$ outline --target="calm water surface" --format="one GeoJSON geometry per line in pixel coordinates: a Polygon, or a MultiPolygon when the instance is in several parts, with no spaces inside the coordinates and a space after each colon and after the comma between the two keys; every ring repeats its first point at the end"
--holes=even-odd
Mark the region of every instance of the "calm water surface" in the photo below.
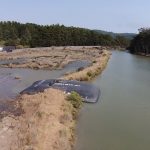
{"type": "Polygon", "coordinates": [[[98,103],[93,105],[89,104],[85,104],[81,112],[78,123],[77,132],[77,140],[76,149],[79,150],[150,150],[150,58],[132,55],[128,53],[123,52],[115,51],[112,56],[106,69],[101,76],[98,77],[94,82],[97,86],[101,87],[102,95],[98,103]]]}
{"type": "MultiPolygon", "coordinates": [[[[65,66],[63,69],[59,70],[55,70],[51,71],[47,70],[40,70],[24,69],[20,69],[0,68],[0,101],[3,101],[15,99],[15,98],[18,94],[20,92],[29,86],[34,82],[38,80],[51,79],[59,78],[60,77],[64,75],[65,73],[75,71],[79,68],[89,66],[91,63],[88,61],[74,61],[65,66]],[[21,79],[17,80],[15,79],[15,77],[19,77],[21,79]]],[[[3,63],[3,61],[0,61],[0,63],[3,63]]]]}

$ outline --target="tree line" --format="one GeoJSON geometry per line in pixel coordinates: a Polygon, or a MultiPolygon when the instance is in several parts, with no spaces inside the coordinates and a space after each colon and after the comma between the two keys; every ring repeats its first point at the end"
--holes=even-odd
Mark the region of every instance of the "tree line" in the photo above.
{"type": "Polygon", "coordinates": [[[139,34],[136,36],[135,37],[131,42],[129,47],[127,48],[129,49],[131,53],[139,54],[143,54],[147,55],[150,54],[150,28],[142,28],[140,29],[139,30],[139,34]]]}
{"type": "Polygon", "coordinates": [[[8,21],[6,22],[0,22],[0,45],[11,45],[25,47],[39,47],[60,46],[68,46],[66,45],[75,46],[87,46],[91,45],[112,46],[116,46],[125,47],[129,45],[129,40],[126,38],[122,36],[116,36],[115,38],[110,35],[101,34],[89,29],[74,27],[67,27],[63,25],[55,24],[57,25],[40,25],[29,23],[24,24],[17,22],[12,21],[12,22],[8,21]]]}

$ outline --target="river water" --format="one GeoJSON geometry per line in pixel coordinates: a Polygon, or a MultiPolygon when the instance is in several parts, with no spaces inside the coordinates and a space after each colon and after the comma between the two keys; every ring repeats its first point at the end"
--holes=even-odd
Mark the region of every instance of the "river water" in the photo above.
{"type": "Polygon", "coordinates": [[[79,150],[150,150],[150,58],[139,56],[132,55],[124,52],[114,51],[106,69],[93,83],[101,88],[102,95],[99,102],[93,105],[89,104],[84,104],[80,114],[77,129],[77,140],[76,149],[79,150]]]}

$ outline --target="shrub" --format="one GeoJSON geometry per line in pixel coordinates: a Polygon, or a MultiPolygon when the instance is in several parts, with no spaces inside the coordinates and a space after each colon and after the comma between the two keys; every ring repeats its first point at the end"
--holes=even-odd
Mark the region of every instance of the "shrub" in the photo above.
{"type": "Polygon", "coordinates": [[[42,118],[42,112],[37,111],[39,112],[36,113],[39,118],[42,118]]]}
{"type": "Polygon", "coordinates": [[[79,67],[77,70],[78,72],[84,70],[84,67],[79,67]]]}
{"type": "Polygon", "coordinates": [[[98,61],[94,60],[93,63],[96,63],[98,61]]]}
{"type": "Polygon", "coordinates": [[[87,74],[89,77],[92,77],[92,71],[88,71],[87,74]]]}
{"type": "Polygon", "coordinates": [[[22,45],[17,45],[16,48],[19,49],[23,49],[25,47],[22,45]]]}
{"type": "Polygon", "coordinates": [[[81,76],[79,79],[79,81],[89,81],[90,79],[88,75],[83,76],[85,75],[81,76]]]}
{"type": "Polygon", "coordinates": [[[67,96],[67,100],[70,101],[74,108],[79,109],[80,108],[82,104],[82,100],[81,96],[77,93],[73,91],[72,93],[71,91],[71,94],[67,96]]]}

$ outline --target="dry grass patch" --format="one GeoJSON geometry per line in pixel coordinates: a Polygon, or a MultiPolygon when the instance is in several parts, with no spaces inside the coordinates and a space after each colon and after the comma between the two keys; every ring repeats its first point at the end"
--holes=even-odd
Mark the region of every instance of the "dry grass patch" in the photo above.
{"type": "Polygon", "coordinates": [[[50,90],[45,90],[44,93],[40,93],[33,95],[23,95],[21,101],[22,107],[25,113],[24,114],[21,119],[21,127],[19,133],[20,137],[22,136],[24,137],[19,139],[22,141],[22,146],[21,148],[27,147],[32,148],[39,150],[54,150],[52,149],[61,150],[71,150],[73,145],[73,133],[71,132],[74,127],[75,122],[74,122],[73,118],[72,113],[74,109],[72,104],[69,103],[71,102],[65,101],[66,97],[64,93],[60,91],[52,89],[48,89],[50,90]]]}
{"type": "Polygon", "coordinates": [[[53,89],[48,89],[42,93],[38,93],[34,95],[22,95],[19,99],[20,106],[24,113],[20,116],[16,118],[12,116],[7,117],[3,118],[2,123],[2,130],[0,127],[0,132],[8,128],[4,133],[0,135],[0,145],[3,146],[3,150],[11,149],[12,150],[27,150],[31,149],[38,150],[69,150],[73,149],[74,139],[75,118],[74,116],[78,113],[77,108],[79,108],[79,105],[75,104],[75,102],[72,103],[73,99],[71,98],[76,98],[73,100],[78,100],[81,98],[76,95],[72,97],[72,96],[68,99],[65,94],[61,91],[53,89]],[[5,143],[9,140],[8,144],[5,143]],[[13,125],[13,128],[10,127],[13,125]]]}

